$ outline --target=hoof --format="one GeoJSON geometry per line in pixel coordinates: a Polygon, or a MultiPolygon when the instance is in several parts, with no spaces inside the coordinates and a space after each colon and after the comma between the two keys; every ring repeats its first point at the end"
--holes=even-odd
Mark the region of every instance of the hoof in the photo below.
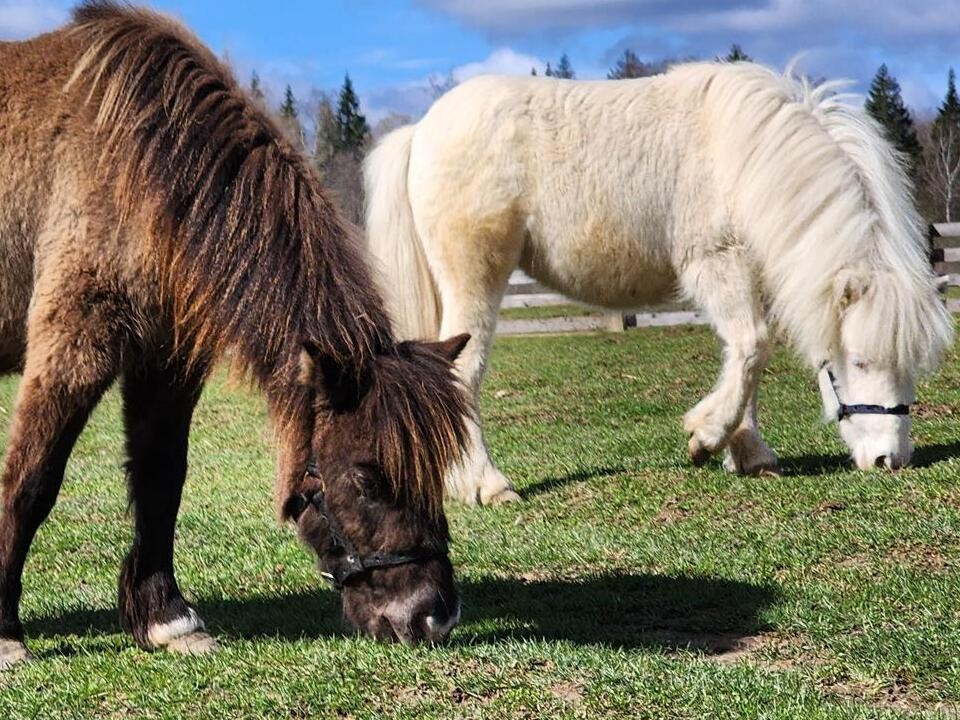
{"type": "Polygon", "coordinates": [[[182,655],[203,655],[216,651],[219,647],[218,643],[215,638],[205,632],[197,631],[171,640],[165,647],[168,651],[182,655]]]}
{"type": "Polygon", "coordinates": [[[481,496],[481,504],[485,506],[496,505],[508,503],[521,502],[523,501],[520,495],[511,488],[507,487],[495,493],[491,496],[485,497],[481,496]]]}
{"type": "Polygon", "coordinates": [[[698,440],[695,434],[688,439],[688,453],[693,464],[697,467],[703,466],[711,456],[711,451],[698,440]]]}
{"type": "Polygon", "coordinates": [[[16,640],[8,640],[0,640],[0,671],[8,670],[17,665],[30,661],[33,657],[27,649],[23,642],[16,640]]]}
{"type": "Polygon", "coordinates": [[[777,455],[767,446],[756,432],[746,432],[742,431],[735,434],[727,448],[724,461],[724,468],[732,473],[748,476],[777,476],[779,472],[779,465],[777,455]]]}
{"type": "Polygon", "coordinates": [[[751,462],[741,466],[728,451],[724,460],[723,467],[730,473],[746,476],[762,477],[763,476],[779,476],[779,465],[777,459],[751,462]]]}

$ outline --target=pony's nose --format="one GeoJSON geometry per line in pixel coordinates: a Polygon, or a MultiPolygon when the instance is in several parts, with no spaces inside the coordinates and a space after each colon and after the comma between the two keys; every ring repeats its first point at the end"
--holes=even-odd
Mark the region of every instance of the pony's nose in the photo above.
{"type": "Polygon", "coordinates": [[[874,466],[877,468],[890,467],[890,463],[888,457],[883,454],[875,459],[874,466]]]}
{"type": "Polygon", "coordinates": [[[394,607],[387,610],[382,617],[390,626],[392,639],[397,639],[406,644],[411,645],[424,642],[435,643],[443,641],[460,621],[461,611],[459,600],[451,604],[438,594],[434,599],[419,603],[414,606],[394,607]]]}

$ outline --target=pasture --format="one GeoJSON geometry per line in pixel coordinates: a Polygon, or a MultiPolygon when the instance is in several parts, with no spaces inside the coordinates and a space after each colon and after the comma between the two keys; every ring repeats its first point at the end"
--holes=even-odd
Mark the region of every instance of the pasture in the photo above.
{"type": "MultiPolygon", "coordinates": [[[[115,605],[117,571],[131,537],[122,472],[119,402],[115,392],[100,406],[71,459],[60,502],[41,530],[27,565],[22,613],[36,662],[0,676],[0,717],[502,718],[901,718],[957,715],[960,700],[960,355],[952,351],[939,375],[919,387],[914,466],[898,473],[852,471],[834,427],[822,425],[815,377],[784,350],[777,353],[761,385],[761,427],[783,463],[780,477],[740,478],[724,473],[716,460],[699,470],[690,466],[679,418],[714,382],[720,349],[709,329],[687,327],[592,335],[498,338],[483,393],[489,445],[500,466],[516,481],[525,503],[474,510],[448,504],[454,559],[464,596],[464,621],[445,646],[405,648],[342,635],[336,594],[323,588],[311,553],[274,522],[270,497],[274,462],[264,406],[256,393],[214,379],[198,407],[177,547],[179,582],[223,645],[212,657],[184,658],[139,650],[119,627],[115,605]]],[[[0,427],[5,439],[17,380],[0,379],[0,427]]]]}

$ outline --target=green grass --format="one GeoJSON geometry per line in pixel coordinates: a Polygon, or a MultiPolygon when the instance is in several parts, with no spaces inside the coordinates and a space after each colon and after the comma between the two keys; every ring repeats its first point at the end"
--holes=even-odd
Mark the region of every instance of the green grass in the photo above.
{"type": "MultiPolygon", "coordinates": [[[[515,479],[526,503],[489,509],[448,508],[464,601],[464,621],[446,646],[431,648],[385,646],[340,634],[336,595],[321,588],[311,555],[273,521],[270,494],[273,461],[263,406],[257,396],[215,380],[204,395],[194,427],[190,476],[180,521],[177,560],[180,583],[223,644],[218,655],[188,659],[138,650],[117,625],[114,595],[117,570],[131,534],[125,511],[118,404],[114,393],[100,407],[74,453],[59,504],[38,537],[26,571],[23,613],[36,662],[0,676],[0,717],[199,718],[599,718],[882,718],[954,716],[960,704],[960,413],[960,358],[953,353],[938,376],[921,386],[915,467],[896,474],[850,471],[834,428],[821,425],[814,377],[785,352],[777,355],[764,380],[761,415],[768,439],[782,457],[783,475],[759,479],[728,476],[716,463],[694,470],[687,461],[679,416],[713,384],[720,351],[707,329],[675,328],[607,335],[506,338],[497,341],[483,398],[490,445],[501,467],[515,479]]],[[[0,430],[8,427],[16,380],[0,380],[0,430]]]]}

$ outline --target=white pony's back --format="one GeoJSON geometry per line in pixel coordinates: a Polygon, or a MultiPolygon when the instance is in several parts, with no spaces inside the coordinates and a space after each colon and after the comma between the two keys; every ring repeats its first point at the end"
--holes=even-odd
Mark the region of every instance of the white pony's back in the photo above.
{"type": "MultiPolygon", "coordinates": [[[[812,89],[807,83],[751,63],[696,63],[677,66],[664,75],[640,80],[583,82],[548,79],[486,76],[466,82],[443,97],[412,131],[406,193],[427,246],[440,235],[463,235],[462,227],[490,226],[490,235],[523,235],[519,264],[544,282],[585,301],[617,308],[658,301],[671,292],[684,260],[719,241],[744,244],[754,255],[774,314],[807,358],[828,357],[837,342],[839,307],[852,290],[868,294],[867,302],[882,304],[888,327],[864,321],[864,348],[879,360],[920,369],[931,366],[951,337],[952,322],[936,299],[923,230],[900,159],[867,114],[830,93],[831,85],[812,89]],[[847,278],[852,287],[837,286],[837,278],[847,278]]],[[[377,149],[368,168],[368,188],[377,204],[377,167],[384,155],[377,149]]],[[[370,227],[373,250],[393,244],[384,231],[370,227]]],[[[506,252],[491,244],[490,253],[506,252]]],[[[427,257],[441,249],[429,246],[427,257]]]]}

